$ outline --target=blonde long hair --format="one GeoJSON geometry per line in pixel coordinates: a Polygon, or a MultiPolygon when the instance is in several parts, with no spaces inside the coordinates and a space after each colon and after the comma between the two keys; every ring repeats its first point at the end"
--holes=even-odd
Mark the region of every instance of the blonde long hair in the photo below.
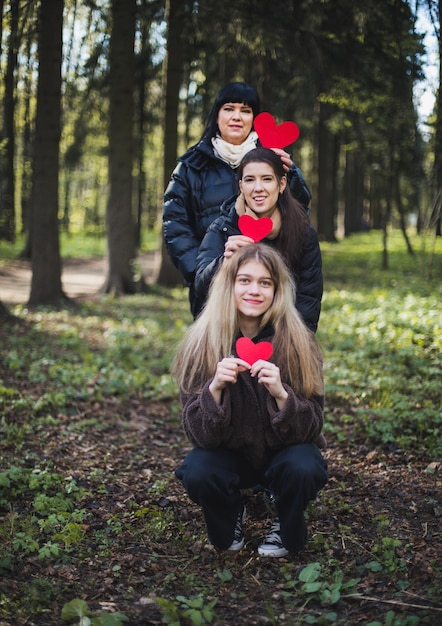
{"type": "Polygon", "coordinates": [[[275,290],[273,302],[260,321],[260,329],[270,323],[274,329],[272,361],[280,368],[281,380],[306,397],[323,394],[322,355],[319,345],[313,333],[307,328],[295,306],[295,286],[288,269],[280,254],[268,245],[258,243],[241,248],[228,259],[224,259],[212,281],[205,307],[199,316],[186,333],[177,351],[172,367],[172,371],[182,391],[186,393],[199,393],[209,379],[213,377],[218,361],[232,353],[233,345],[240,332],[239,317],[234,298],[234,288],[237,274],[241,266],[252,260],[262,263],[266,268],[274,282],[275,290]]]}

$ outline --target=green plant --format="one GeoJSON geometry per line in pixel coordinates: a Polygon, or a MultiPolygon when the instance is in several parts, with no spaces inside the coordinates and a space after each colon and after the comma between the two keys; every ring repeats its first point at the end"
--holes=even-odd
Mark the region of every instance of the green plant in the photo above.
{"type": "Polygon", "coordinates": [[[332,573],[328,570],[323,568],[319,562],[315,562],[306,566],[299,574],[299,579],[303,584],[300,591],[310,594],[316,594],[322,606],[328,606],[336,604],[340,600],[342,591],[350,592],[358,583],[360,579],[351,579],[344,582],[344,574],[341,570],[337,570],[332,573]]]}
{"type": "Polygon", "coordinates": [[[214,610],[217,600],[213,600],[206,604],[204,596],[201,592],[199,595],[187,598],[181,595],[176,596],[176,600],[172,600],[163,598],[156,598],[156,602],[163,616],[162,621],[171,626],[180,626],[182,618],[194,626],[201,626],[205,624],[210,624],[216,618],[216,614],[214,610]]]}
{"type": "Polygon", "coordinates": [[[61,615],[61,619],[71,624],[75,624],[79,626],[121,626],[123,622],[128,621],[128,617],[121,613],[107,613],[101,612],[98,614],[93,612],[89,609],[88,605],[84,600],[74,599],[63,606],[61,615]]]}
{"type": "Polygon", "coordinates": [[[224,583],[229,582],[233,579],[233,575],[231,571],[232,570],[226,569],[222,570],[218,570],[217,573],[218,578],[224,583]]]}
{"type": "Polygon", "coordinates": [[[350,424],[352,435],[374,446],[379,445],[394,446],[438,457],[442,451],[442,443],[439,435],[442,424],[441,404],[437,384],[442,346],[442,333],[436,320],[439,306],[433,294],[423,294],[418,285],[407,283],[407,289],[386,289],[384,275],[380,275],[378,285],[370,286],[364,282],[364,289],[345,290],[330,283],[324,295],[322,320],[318,334],[326,355],[325,364],[326,395],[328,401],[326,431],[333,432],[341,442],[347,438],[350,424]],[[329,408],[343,407],[338,420],[329,408]]]}
{"type": "Polygon", "coordinates": [[[391,611],[387,611],[382,622],[378,621],[373,621],[369,622],[366,626],[418,626],[421,622],[420,617],[413,615],[405,616],[401,615],[397,615],[394,611],[390,610],[391,611]]]}
{"type": "Polygon", "coordinates": [[[0,504],[10,510],[6,518],[9,523],[9,527],[0,528],[0,536],[7,533],[9,540],[10,554],[15,553],[23,555],[37,553],[40,559],[59,557],[61,550],[68,551],[83,541],[85,533],[82,524],[86,514],[85,509],[76,507],[89,493],[83,488],[79,487],[73,477],[64,477],[47,469],[36,468],[32,470],[28,468],[17,466],[13,466],[0,473],[0,485],[3,489],[0,504]],[[16,502],[29,502],[30,513],[24,516],[17,513],[14,508],[16,502]]]}
{"type": "Polygon", "coordinates": [[[375,572],[385,570],[391,573],[405,568],[406,566],[405,561],[399,557],[397,550],[402,546],[402,542],[398,539],[390,537],[382,537],[380,543],[374,545],[371,551],[375,559],[366,563],[366,568],[375,572]]]}
{"type": "Polygon", "coordinates": [[[292,602],[301,603],[302,608],[299,619],[303,619],[306,623],[324,623],[336,621],[336,613],[331,611],[321,615],[321,621],[318,621],[318,615],[304,615],[303,611],[308,604],[313,600],[318,601],[322,607],[330,607],[337,604],[340,600],[344,591],[348,593],[354,590],[360,579],[352,579],[345,581],[344,573],[340,570],[332,569],[322,566],[320,562],[312,562],[305,566],[299,573],[297,578],[292,577],[292,567],[283,567],[282,570],[285,580],[283,587],[285,596],[287,601],[292,602]]]}

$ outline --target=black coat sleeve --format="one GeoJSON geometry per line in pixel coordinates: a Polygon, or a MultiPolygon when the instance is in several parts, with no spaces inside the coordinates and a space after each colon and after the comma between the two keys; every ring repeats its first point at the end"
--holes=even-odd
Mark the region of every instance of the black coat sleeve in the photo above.
{"type": "Polygon", "coordinates": [[[307,326],[314,332],[316,332],[320,315],[323,290],[322,259],[318,237],[316,232],[312,225],[310,225],[304,245],[303,253],[298,271],[296,273],[296,307],[301,314],[307,326]]]}
{"type": "Polygon", "coordinates": [[[192,314],[196,317],[201,311],[205,303],[211,282],[213,278],[224,258],[224,247],[228,237],[231,233],[225,226],[225,222],[224,218],[217,218],[211,225],[207,231],[200,246],[196,261],[196,268],[194,284],[192,286],[190,299],[192,314]]]}
{"type": "Polygon", "coordinates": [[[303,205],[307,207],[311,199],[311,193],[309,188],[307,184],[299,167],[293,164],[287,173],[288,183],[292,196],[297,200],[303,205]]]}
{"type": "Polygon", "coordinates": [[[185,164],[179,163],[173,173],[164,195],[163,216],[163,234],[168,253],[172,261],[182,274],[187,284],[192,283],[194,276],[196,259],[200,242],[195,232],[194,218],[190,210],[192,203],[192,193],[188,178],[188,169],[185,164]]]}

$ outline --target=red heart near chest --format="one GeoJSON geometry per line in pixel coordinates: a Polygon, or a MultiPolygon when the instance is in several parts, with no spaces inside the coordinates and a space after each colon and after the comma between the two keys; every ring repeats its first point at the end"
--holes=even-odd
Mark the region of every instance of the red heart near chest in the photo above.
{"type": "Polygon", "coordinates": [[[260,342],[255,344],[252,340],[246,337],[241,337],[236,342],[236,350],[239,357],[251,365],[252,365],[257,361],[261,359],[268,360],[272,354],[273,350],[273,347],[271,343],[266,341],[260,342]]]}
{"type": "Polygon", "coordinates": [[[269,112],[264,112],[257,115],[254,121],[254,128],[263,147],[270,148],[283,148],[293,143],[298,139],[300,132],[297,124],[291,121],[287,121],[277,125],[273,116],[269,112]]]}
{"type": "Polygon", "coordinates": [[[238,220],[238,226],[242,234],[247,236],[253,239],[255,243],[263,239],[271,232],[273,225],[271,218],[266,217],[255,219],[249,215],[241,215],[238,220]]]}

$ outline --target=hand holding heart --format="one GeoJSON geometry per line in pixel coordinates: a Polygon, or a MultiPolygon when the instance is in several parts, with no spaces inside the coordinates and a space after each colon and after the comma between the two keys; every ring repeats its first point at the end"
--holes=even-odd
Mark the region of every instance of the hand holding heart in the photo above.
{"type": "Polygon", "coordinates": [[[245,214],[239,217],[238,222],[238,226],[243,235],[250,237],[256,243],[264,238],[271,233],[273,226],[272,218],[264,217],[256,219],[249,215],[245,214]]]}
{"type": "Polygon", "coordinates": [[[240,337],[236,343],[236,350],[239,357],[227,357],[223,359],[218,363],[214,379],[214,385],[217,389],[221,389],[225,387],[227,383],[236,383],[238,373],[250,369],[253,376],[259,372],[258,366],[253,373],[253,367],[255,363],[265,361],[272,355],[273,347],[270,342],[260,342],[255,344],[252,340],[246,337],[240,337]]]}
{"type": "Polygon", "coordinates": [[[266,341],[255,343],[250,339],[246,337],[240,337],[236,342],[236,350],[239,357],[251,365],[250,372],[252,377],[257,377],[259,383],[264,385],[272,396],[276,399],[281,409],[287,398],[287,393],[284,388],[281,381],[279,368],[274,364],[268,361],[273,352],[273,347],[271,343],[266,341]]]}
{"type": "Polygon", "coordinates": [[[225,243],[224,257],[229,258],[238,250],[243,247],[248,246],[254,243],[253,239],[247,236],[241,235],[233,235],[228,237],[227,241],[225,243]]]}
{"type": "Polygon", "coordinates": [[[235,251],[252,243],[256,243],[267,236],[271,231],[273,227],[273,221],[269,218],[262,218],[256,219],[246,214],[239,216],[238,223],[238,227],[242,234],[243,235],[233,235],[229,236],[225,244],[224,258],[228,258],[231,257],[235,251]]]}
{"type": "Polygon", "coordinates": [[[245,361],[240,358],[231,357],[227,357],[218,362],[214,377],[209,387],[209,389],[217,401],[219,401],[217,396],[214,396],[224,389],[228,383],[236,384],[239,372],[245,371],[250,368],[250,365],[245,361]]]}
{"type": "Polygon", "coordinates": [[[281,409],[287,398],[287,393],[284,388],[281,381],[279,368],[274,364],[265,359],[270,358],[273,348],[271,342],[262,342],[255,344],[249,339],[245,337],[242,337],[237,340],[236,346],[238,357],[227,357],[221,360],[217,365],[215,375],[209,386],[209,390],[217,403],[221,403],[221,394],[223,389],[229,384],[236,384],[238,379],[238,374],[249,369],[251,377],[257,377],[258,383],[263,384],[269,392],[276,400],[281,409]]]}

